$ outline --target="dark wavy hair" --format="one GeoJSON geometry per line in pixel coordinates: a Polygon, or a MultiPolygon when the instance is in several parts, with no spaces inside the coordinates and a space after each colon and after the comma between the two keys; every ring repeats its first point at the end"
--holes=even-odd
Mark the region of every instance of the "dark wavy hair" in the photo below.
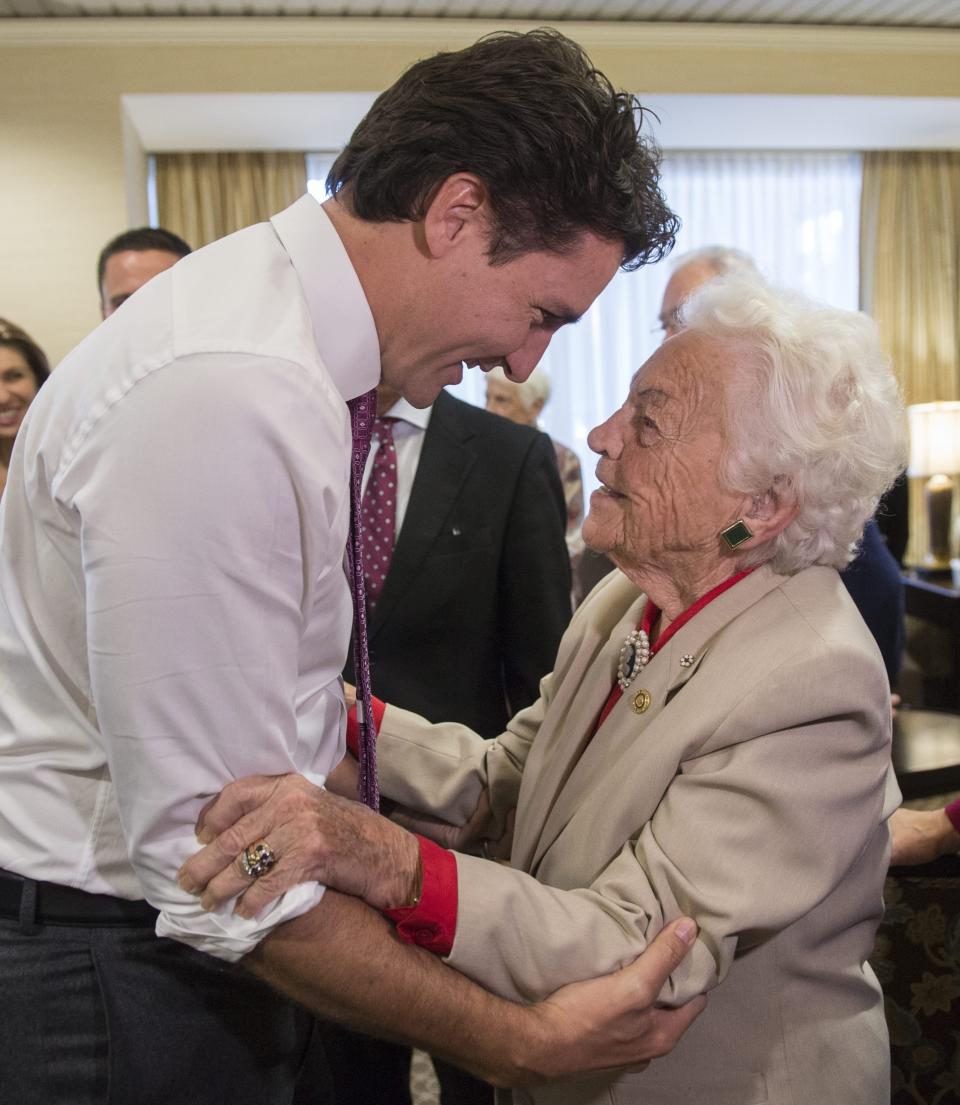
{"type": "Polygon", "coordinates": [[[35,378],[38,389],[47,379],[50,371],[48,358],[42,349],[37,344],[23,329],[0,317],[0,346],[10,348],[18,352],[23,356],[35,378]]]}
{"type": "Polygon", "coordinates": [[[525,33],[496,31],[461,51],[441,53],[414,64],[376,100],[333,165],[326,182],[329,192],[343,195],[358,218],[379,222],[421,219],[442,182],[457,171],[474,172],[487,186],[493,217],[489,255],[492,263],[501,264],[532,250],[566,251],[584,231],[624,244],[622,267],[630,271],[667,255],[680,225],[660,191],[660,149],[640,131],[644,111],[634,96],[616,91],[578,45],[555,30],[539,29],[525,33]]]}

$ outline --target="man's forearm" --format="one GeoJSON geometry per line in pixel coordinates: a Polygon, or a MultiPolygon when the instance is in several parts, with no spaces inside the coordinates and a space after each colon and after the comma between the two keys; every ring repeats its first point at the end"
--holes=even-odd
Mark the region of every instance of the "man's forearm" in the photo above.
{"type": "Polygon", "coordinates": [[[328,889],[316,909],[279,927],[242,961],[261,978],[319,1015],[372,1034],[423,1047],[498,1085],[516,1085],[544,1074],[538,1059],[545,1043],[538,1018],[531,1009],[495,997],[421,949],[400,942],[385,919],[362,902],[328,889]]]}
{"type": "Polygon", "coordinates": [[[662,986],[688,952],[696,937],[695,923],[684,917],[666,926],[642,956],[632,964],[605,977],[569,985],[536,1005],[523,1006],[495,997],[420,948],[400,943],[385,920],[361,901],[327,890],[319,906],[293,921],[280,925],[243,962],[263,979],[318,1014],[373,1034],[421,1046],[497,1085],[512,1086],[589,1071],[640,1065],[671,1050],[706,1003],[702,996],[675,1010],[655,1007],[662,986]]]}
{"type": "Polygon", "coordinates": [[[409,900],[409,885],[398,896],[382,886],[385,866],[394,882],[412,869],[403,862],[409,843],[415,862],[420,850],[416,838],[367,810],[312,787],[300,775],[280,778],[255,777],[229,785],[203,815],[196,830],[207,845],[181,868],[178,883],[210,909],[238,894],[236,857],[250,839],[266,838],[281,857],[275,868],[253,882],[243,874],[239,906],[254,914],[292,885],[319,880],[329,883],[318,907],[274,929],[243,961],[249,969],[317,1014],[374,1034],[423,1046],[497,1085],[510,1085],[638,1064],[667,1053],[705,1005],[701,997],[676,1010],[656,1007],[661,989],[695,942],[696,925],[686,917],[669,923],[635,962],[606,976],[568,985],[535,1005],[519,1005],[494,996],[419,947],[402,943],[382,916],[360,898],[337,893],[329,887],[331,873],[346,888],[382,906],[409,900]]]}

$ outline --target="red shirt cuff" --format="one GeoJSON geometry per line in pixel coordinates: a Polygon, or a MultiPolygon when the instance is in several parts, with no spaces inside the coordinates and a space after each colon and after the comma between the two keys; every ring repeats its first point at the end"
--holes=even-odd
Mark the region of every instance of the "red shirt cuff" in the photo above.
{"type": "MultiPolygon", "coordinates": [[[[348,749],[355,758],[359,758],[359,752],[358,747],[360,727],[357,718],[357,709],[355,705],[350,707],[347,716],[346,741],[348,749]]],[[[379,733],[386,706],[386,703],[372,696],[372,714],[376,729],[379,733]]]]}
{"type": "Polygon", "coordinates": [[[458,883],[456,858],[453,852],[443,848],[426,838],[418,835],[423,874],[422,892],[419,903],[415,906],[384,910],[384,915],[394,923],[398,934],[404,942],[417,945],[437,955],[447,956],[452,948],[456,932],[458,901],[458,883]]]}
{"type": "Polygon", "coordinates": [[[955,830],[960,834],[960,797],[946,806],[944,812],[955,830]]]}

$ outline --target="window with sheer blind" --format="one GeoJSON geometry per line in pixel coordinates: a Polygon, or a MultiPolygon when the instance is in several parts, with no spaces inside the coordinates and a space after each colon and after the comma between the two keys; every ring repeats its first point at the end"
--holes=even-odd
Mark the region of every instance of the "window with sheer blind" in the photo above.
{"type": "MultiPolygon", "coordinates": [[[[663,187],[668,200],[683,222],[672,258],[705,245],[735,246],[750,253],[770,280],[800,290],[837,307],[857,309],[859,293],[859,208],[862,169],[860,154],[837,152],[757,153],[721,152],[668,152],[663,159],[663,187]]],[[[554,339],[541,364],[551,378],[552,395],[541,421],[543,429],[580,454],[587,494],[597,485],[593,473],[596,459],[586,445],[587,432],[622,402],[634,372],[659,343],[658,310],[671,265],[671,259],[659,265],[617,275],[578,325],[564,328],[554,339]]],[[[324,180],[336,153],[321,153],[308,156],[309,189],[321,199],[326,194],[324,180]]],[[[472,370],[452,392],[482,406],[484,399],[483,375],[472,370]]]]}

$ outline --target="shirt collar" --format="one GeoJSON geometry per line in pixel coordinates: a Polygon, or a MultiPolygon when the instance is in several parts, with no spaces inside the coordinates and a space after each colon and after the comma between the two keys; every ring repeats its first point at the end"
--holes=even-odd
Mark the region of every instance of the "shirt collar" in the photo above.
{"type": "Polygon", "coordinates": [[[300,281],[309,308],[316,347],[326,368],[343,398],[349,400],[374,388],[379,381],[381,372],[379,342],[374,320],[359,279],[336,229],[319,202],[308,193],[270,220],[288,255],[300,281]]]}
{"type": "Polygon", "coordinates": [[[429,424],[433,408],[432,404],[425,408],[417,408],[413,406],[405,399],[401,397],[385,412],[385,417],[392,417],[403,421],[425,431],[429,424]]]}

